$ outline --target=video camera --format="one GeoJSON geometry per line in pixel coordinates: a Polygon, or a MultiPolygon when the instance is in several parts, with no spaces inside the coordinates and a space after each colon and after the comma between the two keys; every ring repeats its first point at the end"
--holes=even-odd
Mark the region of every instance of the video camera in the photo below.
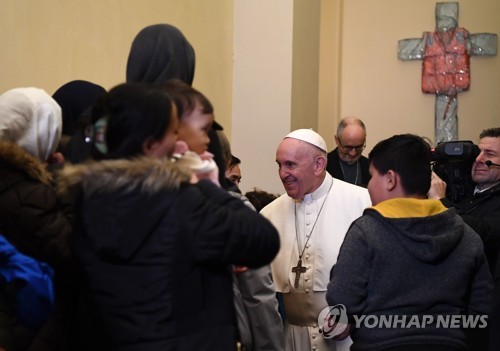
{"type": "Polygon", "coordinates": [[[452,141],[439,143],[432,151],[431,158],[433,171],[442,179],[447,183],[446,197],[452,201],[457,202],[472,194],[475,185],[471,177],[471,173],[472,165],[474,161],[480,153],[479,147],[471,141],[452,141]]]}

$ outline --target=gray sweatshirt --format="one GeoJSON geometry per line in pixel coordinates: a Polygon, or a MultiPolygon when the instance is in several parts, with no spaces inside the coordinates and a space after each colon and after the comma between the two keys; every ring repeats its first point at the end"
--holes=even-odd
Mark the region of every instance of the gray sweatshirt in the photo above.
{"type": "Polygon", "coordinates": [[[376,350],[399,346],[425,344],[446,345],[462,349],[466,347],[464,331],[453,323],[454,318],[472,317],[477,318],[478,326],[484,326],[485,316],[489,312],[492,288],[492,279],[486,262],[481,238],[451,209],[447,209],[438,201],[400,198],[385,201],[365,211],[364,215],[352,224],[344,240],[337,263],[333,268],[327,292],[327,300],[330,306],[341,304],[345,305],[351,326],[352,350],[376,350]]]}

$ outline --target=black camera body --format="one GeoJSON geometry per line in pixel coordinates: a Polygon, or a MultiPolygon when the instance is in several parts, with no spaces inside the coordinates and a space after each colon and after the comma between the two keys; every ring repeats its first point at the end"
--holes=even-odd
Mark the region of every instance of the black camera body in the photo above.
{"type": "Polygon", "coordinates": [[[474,161],[480,153],[479,147],[471,141],[452,141],[439,143],[432,151],[431,158],[433,171],[442,179],[447,183],[447,188],[446,197],[452,201],[457,202],[468,196],[472,195],[475,184],[473,183],[471,175],[472,165],[474,161]]]}

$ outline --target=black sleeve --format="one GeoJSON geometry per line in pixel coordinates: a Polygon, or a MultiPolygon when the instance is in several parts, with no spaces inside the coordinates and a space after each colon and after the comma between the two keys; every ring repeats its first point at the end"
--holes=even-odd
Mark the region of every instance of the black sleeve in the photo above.
{"type": "Polygon", "coordinates": [[[197,185],[182,187],[179,202],[179,212],[182,217],[186,234],[190,236],[190,241],[196,260],[217,263],[228,263],[256,268],[260,267],[271,262],[279,250],[279,237],[277,231],[271,223],[261,215],[251,209],[240,200],[214,185],[209,181],[200,181],[197,185]]]}

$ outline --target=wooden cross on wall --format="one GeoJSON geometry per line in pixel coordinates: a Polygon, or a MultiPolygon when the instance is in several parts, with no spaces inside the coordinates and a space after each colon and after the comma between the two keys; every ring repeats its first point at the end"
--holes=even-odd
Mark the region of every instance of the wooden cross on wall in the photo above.
{"type": "Polygon", "coordinates": [[[436,3],[435,15],[436,19],[436,32],[424,32],[422,38],[403,39],[398,42],[398,58],[405,61],[414,60],[423,60],[422,69],[422,92],[427,93],[432,93],[436,95],[435,106],[435,145],[441,142],[458,140],[457,96],[459,92],[468,90],[470,81],[469,56],[495,56],[497,52],[497,45],[498,39],[496,34],[488,33],[471,34],[463,28],[458,27],[458,3],[454,2],[447,3],[436,3]]]}

